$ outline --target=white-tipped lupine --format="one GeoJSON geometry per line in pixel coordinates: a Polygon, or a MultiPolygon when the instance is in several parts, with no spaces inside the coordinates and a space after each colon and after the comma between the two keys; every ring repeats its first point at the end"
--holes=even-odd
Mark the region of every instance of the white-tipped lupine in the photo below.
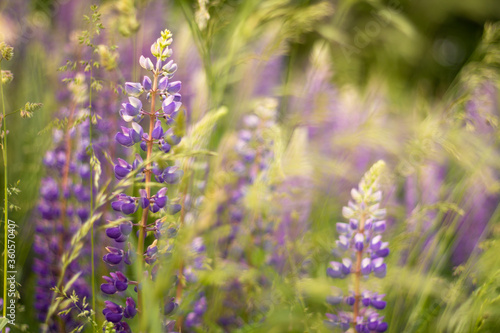
{"type": "Polygon", "coordinates": [[[354,215],[354,210],[349,207],[345,207],[345,205],[342,209],[342,215],[347,219],[349,219],[353,217],[354,215]]]}
{"type": "MultiPolygon", "coordinates": [[[[350,223],[336,223],[336,229],[340,237],[336,242],[338,249],[346,251],[346,257],[340,262],[331,262],[327,272],[330,277],[337,278],[344,278],[349,274],[353,275],[357,294],[344,297],[345,304],[353,307],[353,312],[359,315],[355,318],[348,316],[341,320],[339,316],[329,316],[330,320],[339,325],[343,323],[356,323],[356,330],[360,332],[370,331],[385,332],[389,326],[383,321],[383,317],[372,311],[360,311],[360,304],[365,307],[369,306],[377,310],[385,309],[385,302],[375,294],[365,291],[362,296],[358,290],[360,290],[360,276],[368,277],[370,273],[379,278],[384,278],[388,270],[384,259],[389,253],[388,242],[382,242],[381,234],[386,228],[386,221],[378,221],[386,216],[386,210],[380,207],[380,202],[382,198],[382,193],[379,189],[378,179],[384,166],[384,162],[377,162],[364,176],[357,187],[351,190],[352,201],[349,201],[347,206],[342,208],[342,214],[350,223]],[[354,265],[351,258],[356,258],[354,265]],[[370,294],[376,295],[370,298],[370,294]]],[[[329,304],[339,304],[339,298],[329,297],[329,304]]],[[[348,329],[349,325],[344,326],[348,329]]]]}

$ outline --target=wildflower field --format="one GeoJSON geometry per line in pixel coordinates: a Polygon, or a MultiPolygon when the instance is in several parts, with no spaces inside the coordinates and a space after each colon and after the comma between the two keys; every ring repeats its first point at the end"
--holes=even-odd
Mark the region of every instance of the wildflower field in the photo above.
{"type": "Polygon", "coordinates": [[[0,147],[3,155],[0,170],[0,332],[213,333],[357,332],[362,333],[500,333],[500,2],[493,0],[51,0],[0,0],[0,147]]]}

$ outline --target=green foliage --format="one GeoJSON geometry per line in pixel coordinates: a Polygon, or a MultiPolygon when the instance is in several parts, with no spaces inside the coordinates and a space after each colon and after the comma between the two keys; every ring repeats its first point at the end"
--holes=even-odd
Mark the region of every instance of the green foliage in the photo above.
{"type": "Polygon", "coordinates": [[[100,35],[101,31],[105,28],[101,22],[101,14],[97,5],[92,5],[90,8],[92,12],[91,16],[83,15],[84,20],[89,26],[88,30],[84,30],[79,38],[80,43],[95,49],[96,45],[93,44],[93,40],[96,35],[100,35]]]}
{"type": "Polygon", "coordinates": [[[0,318],[0,329],[3,329],[8,323],[9,322],[7,318],[0,318]]]}
{"type": "Polygon", "coordinates": [[[69,118],[65,117],[61,119],[57,118],[52,121],[44,128],[37,134],[41,135],[47,133],[55,129],[59,129],[70,130],[77,127],[90,118],[94,124],[97,120],[102,119],[99,115],[95,114],[91,116],[90,114],[85,114],[76,118],[72,121],[70,126],[69,118]]]}
{"type": "Polygon", "coordinates": [[[59,311],[58,315],[67,315],[76,309],[77,313],[78,311],[77,318],[84,321],[71,331],[71,333],[77,333],[82,332],[88,323],[96,332],[98,325],[93,318],[94,310],[90,309],[90,306],[87,302],[85,297],[81,301],[78,296],[74,290],[69,295],[68,293],[71,288],[72,284],[80,277],[81,273],[80,271],[79,273],[75,274],[71,280],[66,283],[64,290],[61,290],[57,287],[53,288],[55,294],[58,295],[55,300],[60,302],[59,305],[63,310],[59,311]]]}

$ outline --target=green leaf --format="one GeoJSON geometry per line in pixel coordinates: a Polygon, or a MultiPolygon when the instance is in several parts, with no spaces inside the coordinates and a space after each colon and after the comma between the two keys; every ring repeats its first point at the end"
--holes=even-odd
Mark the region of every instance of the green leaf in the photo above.
{"type": "Polygon", "coordinates": [[[68,281],[64,287],[63,292],[63,293],[67,293],[68,291],[80,276],[82,272],[78,272],[68,281]]]}
{"type": "Polygon", "coordinates": [[[1,330],[8,324],[9,320],[7,318],[3,317],[1,318],[0,319],[0,330],[1,330]]]}

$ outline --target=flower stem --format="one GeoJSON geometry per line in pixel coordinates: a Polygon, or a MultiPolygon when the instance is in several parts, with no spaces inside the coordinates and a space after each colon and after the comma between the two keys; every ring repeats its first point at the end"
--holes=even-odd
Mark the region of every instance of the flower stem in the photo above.
{"type": "MultiPolygon", "coordinates": [[[[3,137],[2,152],[3,156],[4,176],[4,256],[3,279],[3,299],[4,303],[3,310],[3,317],[6,318],[7,300],[7,251],[8,211],[8,193],[7,156],[7,133],[6,116],[5,99],[4,101],[3,83],[0,77],[0,92],[2,100],[3,128],[3,137]]],[[[6,330],[2,329],[2,333],[6,330]]],[[[1,65],[0,67],[0,74],[1,72],[1,65]]]]}
{"type": "MultiPolygon", "coordinates": [[[[92,82],[92,65],[90,68],[90,74],[89,97],[89,112],[90,116],[89,127],[89,144],[91,149],[90,166],[90,217],[92,217],[94,213],[93,194],[93,170],[92,159],[94,155],[92,141],[92,82]]],[[[95,323],[96,319],[95,313],[96,309],[95,277],[94,246],[94,224],[92,223],[90,234],[91,242],[91,253],[90,257],[91,263],[91,277],[92,299],[92,319],[95,323]]],[[[93,326],[94,333],[97,331],[97,327],[93,326]]]]}
{"type": "MultiPolygon", "coordinates": [[[[151,196],[150,186],[151,178],[151,164],[150,160],[152,152],[153,143],[152,134],[156,120],[155,111],[156,94],[157,90],[159,70],[159,62],[157,62],[156,70],[154,73],[153,85],[151,95],[151,111],[149,115],[150,119],[149,130],[149,137],[147,143],[147,153],[146,158],[147,164],[145,170],[145,187],[148,200],[150,200],[151,196]]],[[[143,209],[142,217],[140,225],[139,237],[138,240],[137,255],[140,267],[138,279],[138,283],[143,278],[144,260],[143,253],[144,255],[144,245],[145,241],[149,207],[149,206],[143,209]]],[[[140,318],[145,313],[140,288],[137,288],[137,294],[139,314],[140,318]]]]}
{"type": "MultiPolygon", "coordinates": [[[[360,303],[361,299],[360,285],[361,273],[361,267],[362,257],[363,251],[356,251],[356,265],[354,273],[354,282],[355,302],[353,308],[353,327],[355,328],[359,314],[360,303]]],[[[363,234],[364,232],[365,218],[364,214],[361,214],[359,228],[357,232],[363,234]]]]}

